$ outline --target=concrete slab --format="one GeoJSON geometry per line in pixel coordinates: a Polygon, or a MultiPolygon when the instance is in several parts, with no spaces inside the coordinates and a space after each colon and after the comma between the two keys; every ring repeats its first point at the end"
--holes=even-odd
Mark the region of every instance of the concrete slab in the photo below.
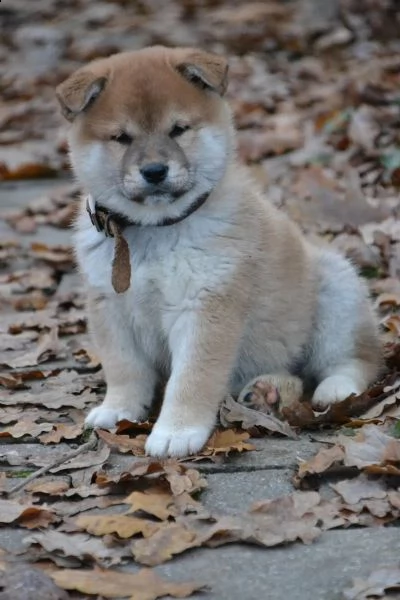
{"type": "MultiPolygon", "coordinates": [[[[365,577],[372,570],[378,567],[393,564],[398,560],[400,549],[400,533],[398,527],[342,530],[326,532],[310,546],[298,543],[289,546],[266,549],[253,546],[234,545],[213,549],[197,549],[156,568],[160,574],[178,581],[193,580],[203,582],[212,588],[207,595],[195,594],[192,598],[206,600],[336,600],[343,598],[341,591],[350,584],[353,577],[365,577]]],[[[23,550],[23,539],[30,534],[29,530],[17,530],[10,527],[0,529],[0,548],[14,554],[23,550]]],[[[140,568],[133,561],[120,568],[125,571],[134,572],[140,568]]]]}
{"type": "Polygon", "coordinates": [[[207,475],[208,488],[201,494],[201,500],[211,511],[225,514],[246,511],[255,501],[266,499],[273,499],[294,492],[293,487],[291,483],[292,471],[287,469],[277,469],[275,470],[265,470],[253,472],[216,473],[207,475]]]}
{"type": "Polygon", "coordinates": [[[211,586],[211,592],[205,596],[197,594],[192,597],[213,600],[336,600],[343,598],[341,591],[350,584],[353,577],[363,577],[379,566],[394,564],[398,559],[400,548],[400,533],[398,528],[337,531],[326,532],[313,544],[308,546],[298,543],[291,546],[267,549],[237,545],[218,548],[196,550],[158,568],[160,574],[179,580],[192,579],[203,581],[211,586]]]}

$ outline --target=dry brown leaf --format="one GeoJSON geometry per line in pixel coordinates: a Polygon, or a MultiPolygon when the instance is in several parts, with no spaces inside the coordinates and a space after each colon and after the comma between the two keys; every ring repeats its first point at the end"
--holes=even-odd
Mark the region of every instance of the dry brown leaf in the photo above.
{"type": "Polygon", "coordinates": [[[70,488],[70,484],[66,481],[61,478],[56,478],[58,479],[33,481],[27,485],[25,489],[33,494],[38,493],[57,496],[65,493],[70,488]]]}
{"type": "Polygon", "coordinates": [[[338,508],[322,505],[320,495],[316,492],[298,492],[272,501],[260,502],[253,506],[249,513],[235,516],[224,516],[211,519],[200,519],[189,517],[181,517],[177,523],[167,523],[160,529],[148,537],[133,541],[132,552],[136,561],[147,566],[154,566],[169,560],[174,556],[194,547],[205,546],[214,547],[236,542],[244,542],[268,547],[299,540],[310,544],[321,532],[318,524],[324,517],[332,521],[338,514],[338,508]]]}
{"type": "Polygon", "coordinates": [[[224,427],[230,427],[233,425],[239,425],[245,430],[250,430],[255,427],[263,429],[271,432],[278,433],[296,440],[297,435],[287,422],[282,421],[273,415],[262,412],[258,410],[255,410],[235,401],[231,396],[226,396],[220,408],[220,418],[221,422],[224,427]]]}
{"type": "Polygon", "coordinates": [[[307,461],[302,461],[299,465],[298,473],[295,482],[298,486],[302,479],[311,475],[324,473],[334,466],[355,467],[371,474],[400,475],[400,440],[392,437],[376,425],[364,425],[354,437],[340,435],[337,439],[337,444],[328,449],[322,449],[313,457],[307,461]]]}
{"type": "Polygon", "coordinates": [[[157,531],[143,539],[135,540],[132,545],[132,553],[136,562],[148,566],[155,566],[161,564],[186,551],[195,547],[202,545],[202,539],[197,532],[181,523],[168,523],[157,531]]]}
{"type": "Polygon", "coordinates": [[[86,408],[88,404],[96,402],[97,398],[96,394],[86,389],[81,393],[75,393],[70,391],[60,383],[58,389],[52,390],[46,385],[46,391],[34,394],[31,392],[4,392],[0,398],[0,404],[13,406],[17,404],[21,405],[24,404],[42,406],[52,409],[59,409],[63,407],[70,407],[78,409],[86,408]]]}
{"type": "Polygon", "coordinates": [[[20,418],[17,423],[12,426],[0,431],[0,438],[8,438],[6,437],[19,438],[25,436],[38,437],[41,433],[45,432],[49,432],[54,426],[50,423],[37,423],[36,420],[39,415],[33,417],[27,414],[27,416],[20,418]]]}
{"type": "Polygon", "coordinates": [[[114,484],[120,484],[132,481],[136,479],[147,475],[160,474],[164,472],[164,464],[156,460],[148,458],[149,459],[139,459],[134,462],[130,470],[115,474],[110,475],[110,474],[100,471],[95,474],[94,481],[100,487],[108,486],[114,484]]]}
{"type": "Polygon", "coordinates": [[[184,493],[193,494],[199,492],[207,487],[207,481],[197,470],[188,468],[181,464],[172,461],[166,463],[164,466],[165,477],[170,486],[171,492],[175,497],[184,493]]]}
{"type": "Polygon", "coordinates": [[[390,386],[385,387],[383,391],[386,394],[390,392],[390,394],[377,403],[359,417],[366,420],[370,419],[374,419],[381,416],[388,409],[398,404],[400,405],[400,378],[395,383],[390,386]]]}
{"type": "Polygon", "coordinates": [[[353,479],[341,481],[335,484],[330,484],[333,489],[341,496],[346,503],[350,504],[354,504],[358,503],[362,500],[369,499],[383,499],[387,497],[387,491],[385,485],[380,481],[369,479],[366,475],[362,474],[353,479]]]}
{"type": "Polygon", "coordinates": [[[59,443],[61,440],[66,439],[71,440],[75,439],[83,433],[83,424],[78,424],[72,425],[63,423],[59,423],[52,426],[51,430],[44,434],[39,436],[40,442],[44,444],[55,443],[59,443]]]}
{"type": "Polygon", "coordinates": [[[250,439],[249,433],[232,429],[227,430],[216,430],[206,444],[204,448],[198,456],[214,456],[219,454],[223,454],[227,455],[232,452],[239,452],[255,450],[255,446],[247,441],[250,439]]]}
{"type": "Polygon", "coordinates": [[[127,435],[118,435],[105,430],[97,430],[97,435],[111,448],[116,448],[120,452],[125,453],[130,452],[136,456],[145,456],[145,444],[147,436],[142,434],[132,438],[127,435]]]}
{"type": "Polygon", "coordinates": [[[141,433],[150,432],[153,426],[153,423],[149,421],[140,422],[132,422],[126,419],[123,419],[117,423],[115,434],[129,433],[127,432],[136,434],[141,433]]]}
{"type": "Polygon", "coordinates": [[[26,386],[19,375],[14,375],[10,373],[0,373],[0,385],[10,389],[26,389],[26,386]]]}
{"type": "Polygon", "coordinates": [[[85,364],[88,369],[98,369],[101,365],[100,360],[94,353],[89,350],[85,348],[81,348],[73,352],[74,357],[77,362],[85,364]]]}
{"type": "Polygon", "coordinates": [[[177,512],[173,496],[162,489],[151,488],[148,492],[133,491],[123,502],[130,505],[129,513],[143,512],[149,515],[151,515],[161,520],[166,520],[173,516],[176,516],[177,512]]]}
{"type": "Polygon", "coordinates": [[[73,261],[73,255],[71,247],[58,245],[54,246],[50,246],[46,244],[42,243],[35,242],[31,244],[31,252],[35,257],[60,267],[67,265],[71,266],[73,261]]]}
{"type": "Polygon", "coordinates": [[[4,524],[17,523],[29,529],[46,527],[51,523],[57,521],[56,515],[50,510],[36,506],[19,504],[17,501],[0,499],[0,523],[4,524]]]}
{"type": "Polygon", "coordinates": [[[396,461],[400,460],[400,440],[395,439],[388,435],[376,425],[366,425],[357,433],[355,437],[347,438],[341,435],[340,442],[343,446],[345,451],[344,464],[347,466],[355,466],[359,468],[369,467],[372,465],[380,465],[388,461],[396,461]]]}
{"type": "Polygon", "coordinates": [[[76,590],[88,594],[97,594],[107,598],[117,598],[130,596],[129,600],[154,600],[166,596],[171,596],[177,598],[185,598],[197,591],[205,590],[205,586],[195,583],[179,583],[165,580],[160,578],[154,570],[144,569],[135,574],[130,574],[109,569],[105,570],[98,569],[90,570],[64,570],[52,571],[49,576],[62,588],[69,590],[76,590]]]}
{"type": "Polygon", "coordinates": [[[93,467],[104,464],[110,455],[110,448],[100,442],[97,448],[86,452],[73,458],[58,466],[51,469],[50,472],[55,473],[66,470],[81,469],[89,467],[93,467]]]}
{"type": "Polygon", "coordinates": [[[132,516],[118,514],[116,515],[96,515],[80,516],[74,521],[79,528],[85,529],[89,533],[98,536],[108,535],[116,533],[121,538],[129,538],[139,534],[147,537],[159,530],[163,524],[141,518],[137,518],[132,516]]]}
{"type": "Polygon", "coordinates": [[[56,358],[65,358],[66,354],[65,344],[58,339],[58,328],[54,327],[50,331],[45,333],[40,336],[35,350],[29,351],[18,357],[7,362],[7,363],[11,368],[33,366],[56,358]]]}
{"type": "Polygon", "coordinates": [[[301,461],[298,470],[298,476],[301,478],[311,475],[324,473],[333,466],[342,463],[344,456],[344,451],[340,446],[334,445],[332,447],[319,450],[317,454],[307,461],[301,461]]]}
{"type": "Polygon", "coordinates": [[[365,579],[357,578],[353,580],[353,587],[343,591],[343,597],[347,600],[366,600],[374,598],[389,597],[385,595],[385,592],[400,590],[400,564],[390,566],[383,566],[376,569],[365,579]]]}
{"type": "Polygon", "coordinates": [[[10,181],[13,180],[20,180],[38,178],[47,178],[56,176],[57,173],[54,169],[47,165],[38,163],[26,163],[21,165],[15,169],[9,169],[4,163],[0,163],[0,180],[10,181]]]}
{"type": "MultiPolygon", "coordinates": [[[[92,537],[82,533],[68,534],[53,530],[46,530],[48,531],[33,534],[24,539],[24,543],[28,546],[39,546],[38,558],[48,558],[57,563],[57,558],[71,558],[77,561],[77,564],[86,562],[88,559],[94,561],[98,564],[105,564],[110,565],[119,563],[124,556],[129,556],[129,550],[122,545],[107,547],[101,539],[92,537]],[[40,552],[41,548],[45,552],[40,552]]],[[[28,558],[31,549],[28,549],[28,558]]]]}
{"type": "Polygon", "coordinates": [[[282,415],[293,427],[312,428],[325,424],[347,424],[353,416],[363,415],[380,400],[380,396],[382,396],[384,388],[383,384],[380,384],[358,396],[353,395],[338,403],[332,405],[323,413],[314,411],[310,403],[302,401],[294,401],[292,404],[282,407],[282,415]]]}
{"type": "MultiPolygon", "coordinates": [[[[82,500],[77,500],[71,493],[72,499],[65,493],[66,500],[52,503],[52,508],[60,517],[67,518],[80,514],[93,509],[105,509],[112,506],[121,505],[123,501],[123,497],[117,496],[90,497],[82,500]]],[[[58,531],[67,532],[73,531],[74,532],[81,531],[77,526],[67,519],[58,527],[58,531]]]]}

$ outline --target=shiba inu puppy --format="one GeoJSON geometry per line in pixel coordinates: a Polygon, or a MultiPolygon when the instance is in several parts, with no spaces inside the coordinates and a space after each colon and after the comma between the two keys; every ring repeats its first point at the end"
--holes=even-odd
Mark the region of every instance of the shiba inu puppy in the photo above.
{"type": "Polygon", "coordinates": [[[312,390],[312,404],[322,409],[355,393],[361,393],[378,374],[381,359],[377,328],[366,288],[348,261],[333,251],[312,246],[289,219],[269,204],[236,158],[232,114],[223,96],[227,83],[227,60],[197,49],[152,47],[98,60],[78,70],[56,89],[65,118],[71,121],[69,140],[73,170],[87,193],[76,222],[75,241],[77,259],[87,287],[89,324],[106,375],[107,391],[103,403],[89,413],[86,423],[94,427],[112,427],[120,419],[140,420],[147,415],[158,381],[167,381],[162,409],[145,448],[153,456],[183,456],[199,451],[212,433],[220,402],[227,393],[237,394],[250,379],[262,374],[270,377],[282,396],[303,394],[303,385],[312,390]]]}

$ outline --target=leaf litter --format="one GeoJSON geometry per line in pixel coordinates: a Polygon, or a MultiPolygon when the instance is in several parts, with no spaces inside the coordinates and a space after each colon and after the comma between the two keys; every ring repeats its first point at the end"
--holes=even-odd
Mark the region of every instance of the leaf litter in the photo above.
{"type": "MultiPolygon", "coordinates": [[[[0,179],[11,181],[65,173],[67,167],[65,131],[53,99],[53,89],[75,66],[128,47],[133,23],[141,32],[143,45],[154,43],[204,45],[231,55],[231,80],[228,92],[239,130],[239,152],[271,199],[296,220],[311,239],[329,242],[348,255],[366,277],[379,314],[385,349],[387,374],[362,395],[350,397],[322,413],[313,410],[307,397],[285,398],[262,377],[250,383],[239,398],[226,397],[220,409],[220,426],[202,452],[186,463],[152,461],[145,457],[144,446],[153,421],[140,424],[121,422],[114,431],[99,430],[93,446],[87,447],[88,434],[83,429],[84,413],[104,395],[104,379],[98,358],[93,354],[87,334],[83,295],[73,273],[73,255],[62,235],[74,217],[80,191],[75,184],[59,185],[23,208],[1,213],[7,223],[7,236],[0,241],[0,365],[0,438],[9,449],[0,452],[1,519],[10,526],[34,529],[19,560],[55,562],[47,574],[63,588],[104,597],[125,597],[129,588],[133,597],[146,600],[167,594],[182,598],[199,587],[160,581],[151,569],[132,575],[102,566],[135,561],[145,565],[160,564],[191,548],[237,542],[269,546],[298,542],[309,543],[330,528],[398,523],[400,507],[400,375],[400,266],[398,114],[400,71],[393,19],[370,3],[341,2],[340,14],[310,18],[308,2],[246,4],[233,11],[225,0],[212,4],[171,0],[156,8],[147,2],[142,14],[127,2],[107,3],[107,10],[87,0],[78,0],[81,20],[73,25],[67,8],[51,0],[42,11],[25,2],[11,11],[20,27],[7,29],[6,63],[9,67],[0,117],[0,179]],[[335,429],[335,435],[311,458],[300,461],[293,482],[299,490],[276,500],[265,499],[241,515],[213,515],[201,501],[207,480],[192,464],[214,463],[217,467],[234,455],[256,452],[255,437],[284,436],[294,445],[303,430],[335,429]],[[61,242],[53,246],[40,237],[44,227],[57,228],[61,242]],[[65,24],[63,31],[47,24],[55,16],[65,24]],[[322,484],[328,481],[333,497],[325,498],[322,484]],[[103,511],[100,515],[90,513],[95,506],[103,511]]],[[[364,582],[358,582],[349,598],[366,598],[396,588],[397,571],[383,568],[364,582]],[[394,573],[394,588],[385,586],[394,573]]]]}

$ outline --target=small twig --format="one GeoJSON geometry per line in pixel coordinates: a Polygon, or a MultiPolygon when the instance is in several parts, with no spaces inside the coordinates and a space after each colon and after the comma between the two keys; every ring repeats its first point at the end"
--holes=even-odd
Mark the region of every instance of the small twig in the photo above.
{"type": "Polygon", "coordinates": [[[76,449],[58,459],[52,463],[41,468],[19,483],[13,487],[7,492],[7,496],[10,496],[20,491],[26,487],[29,483],[43,475],[52,469],[59,466],[73,458],[90,450],[95,446],[98,440],[96,435],[93,431],[91,435],[87,442],[76,449]]]}

